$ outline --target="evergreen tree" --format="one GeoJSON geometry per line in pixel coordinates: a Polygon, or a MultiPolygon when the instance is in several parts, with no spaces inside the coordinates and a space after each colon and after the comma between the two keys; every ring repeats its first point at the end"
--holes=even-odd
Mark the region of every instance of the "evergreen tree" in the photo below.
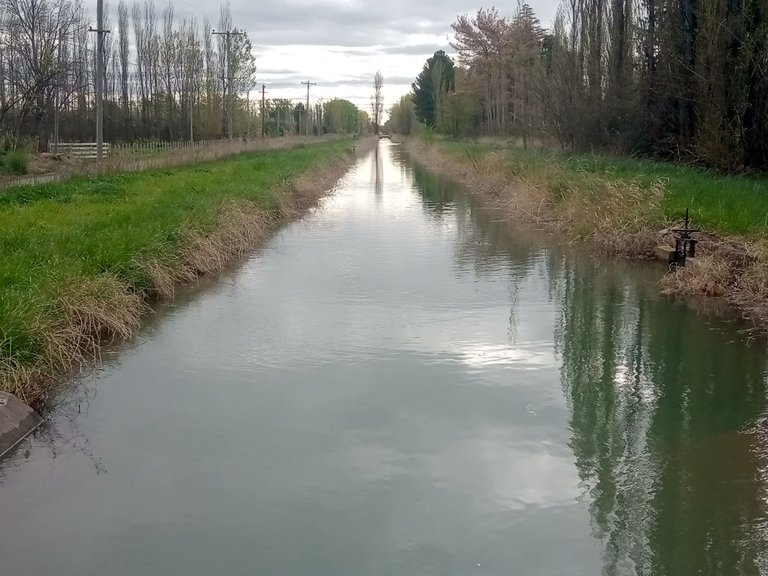
{"type": "Polygon", "coordinates": [[[434,128],[439,123],[444,95],[455,90],[455,66],[453,61],[444,51],[440,50],[427,60],[422,71],[413,84],[413,100],[417,121],[434,128]]]}

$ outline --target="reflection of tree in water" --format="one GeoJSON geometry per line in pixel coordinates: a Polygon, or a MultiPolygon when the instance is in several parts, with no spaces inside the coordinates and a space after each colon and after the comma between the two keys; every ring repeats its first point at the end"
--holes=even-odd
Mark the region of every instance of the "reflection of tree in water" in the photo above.
{"type": "Polygon", "coordinates": [[[439,176],[417,165],[413,169],[415,182],[422,196],[424,210],[433,220],[441,221],[450,215],[455,226],[456,260],[460,269],[470,270],[480,278],[498,274],[500,266],[516,269],[515,276],[525,277],[530,271],[533,260],[543,255],[542,251],[529,242],[522,242],[511,234],[507,223],[498,220],[498,213],[485,209],[479,201],[461,191],[460,187],[450,180],[439,176]]]}
{"type": "Polygon", "coordinates": [[[381,146],[377,145],[374,150],[373,165],[374,193],[379,201],[383,192],[383,163],[380,156],[381,154],[381,146]]]}
{"type": "Polygon", "coordinates": [[[413,175],[414,181],[421,194],[425,211],[431,218],[439,220],[452,212],[457,194],[457,184],[432,172],[417,164],[413,164],[413,175]]]}
{"type": "Polygon", "coordinates": [[[449,216],[454,227],[455,257],[457,272],[461,275],[468,272],[474,277],[497,277],[501,273],[507,274],[510,280],[509,289],[510,308],[508,337],[510,345],[514,345],[517,337],[518,319],[518,296],[520,284],[535,270],[535,262],[546,253],[530,242],[522,241],[511,234],[507,223],[500,221],[497,213],[484,208],[481,203],[461,191],[457,184],[416,165],[413,169],[414,180],[422,196],[424,209],[433,221],[442,222],[449,216]]]}
{"type": "Polygon", "coordinates": [[[456,260],[459,273],[470,271],[477,276],[498,276],[502,268],[509,276],[511,288],[510,341],[516,335],[518,289],[530,274],[537,273],[548,279],[549,297],[560,304],[554,343],[562,359],[561,382],[571,411],[572,448],[589,507],[594,535],[604,543],[604,574],[648,574],[667,576],[695,574],[756,574],[768,547],[765,536],[768,449],[763,449],[757,434],[743,433],[766,409],[766,352],[759,344],[747,345],[726,324],[715,330],[702,315],[657,297],[625,273],[626,268],[554,248],[544,251],[514,236],[504,224],[493,223],[493,213],[479,208],[450,182],[416,167],[413,174],[424,198],[424,208],[433,219],[444,220],[449,213],[455,221],[456,260]]]}
{"type": "Polygon", "coordinates": [[[556,341],[562,360],[562,382],[571,410],[572,445],[579,473],[589,497],[594,534],[605,542],[605,574],[757,574],[758,555],[765,545],[761,527],[765,513],[754,437],[740,431],[765,410],[765,352],[759,347],[731,341],[726,333],[710,329],[705,319],[678,305],[647,297],[629,281],[599,275],[592,260],[566,261],[559,282],[561,313],[556,341]]]}

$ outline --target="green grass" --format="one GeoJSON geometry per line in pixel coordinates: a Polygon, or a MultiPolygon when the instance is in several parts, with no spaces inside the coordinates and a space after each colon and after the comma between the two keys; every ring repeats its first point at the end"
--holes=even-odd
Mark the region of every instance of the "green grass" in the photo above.
{"type": "Polygon", "coordinates": [[[591,154],[579,154],[569,155],[556,152],[507,146],[501,143],[481,143],[454,141],[443,141],[440,145],[447,151],[466,160],[468,149],[472,154],[493,151],[503,151],[516,171],[522,176],[547,170],[554,165],[561,169],[561,177],[586,172],[611,180],[630,180],[646,185],[661,178],[665,182],[664,213],[669,222],[682,220],[686,208],[690,208],[693,224],[707,231],[725,235],[741,235],[753,239],[768,236],[768,179],[762,177],[726,175],[709,170],[669,162],[591,154]]]}
{"type": "Polygon", "coordinates": [[[148,289],[148,280],[136,263],[139,256],[151,256],[161,262],[173,263],[180,253],[182,235],[189,232],[205,233],[215,228],[223,205],[239,200],[255,202],[269,211],[279,207],[276,191],[282,183],[342,154],[349,148],[349,141],[339,140],[286,150],[250,152],[200,165],[156,171],[110,175],[93,179],[83,178],[43,186],[15,188],[0,192],[0,368],[10,362],[30,363],[44,354],[45,322],[52,301],[71,285],[108,273],[131,285],[138,293],[148,289]]]}

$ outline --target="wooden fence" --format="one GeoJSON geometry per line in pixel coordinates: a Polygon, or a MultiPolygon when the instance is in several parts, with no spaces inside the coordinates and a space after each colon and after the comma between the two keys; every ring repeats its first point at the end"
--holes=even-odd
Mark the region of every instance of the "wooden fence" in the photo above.
{"type": "MultiPolygon", "coordinates": [[[[240,146],[247,141],[240,139],[231,140],[182,141],[166,142],[153,141],[128,143],[117,143],[113,144],[108,142],[103,143],[104,156],[124,156],[128,155],[139,156],[149,156],[171,151],[227,146],[240,146]]],[[[96,160],[96,142],[67,142],[52,146],[53,153],[80,159],[89,160],[96,160]]]]}
{"type": "MultiPolygon", "coordinates": [[[[93,160],[97,159],[97,145],[94,141],[93,143],[59,143],[55,148],[54,152],[58,154],[86,160],[93,160]]],[[[109,156],[111,148],[111,143],[103,143],[103,156],[109,156]]]]}

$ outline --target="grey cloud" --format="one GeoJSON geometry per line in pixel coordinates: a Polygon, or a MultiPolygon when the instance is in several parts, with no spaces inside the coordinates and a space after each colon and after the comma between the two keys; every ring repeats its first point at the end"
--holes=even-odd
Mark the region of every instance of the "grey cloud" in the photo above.
{"type": "MultiPolygon", "coordinates": [[[[403,0],[365,4],[341,5],[328,1],[308,6],[301,6],[289,3],[253,3],[242,0],[232,0],[231,9],[236,26],[247,29],[255,42],[272,46],[301,44],[306,45],[332,45],[350,47],[361,47],[378,45],[401,44],[405,34],[446,34],[457,12],[448,6],[441,6],[437,11],[442,17],[435,20],[435,7],[424,3],[410,3],[403,0]]],[[[460,5],[468,0],[454,0],[451,4],[460,5]]]]}
{"type": "MultiPolygon", "coordinates": [[[[418,46],[406,46],[405,37],[410,34],[430,34],[448,38],[451,33],[450,25],[459,14],[475,13],[483,3],[476,0],[393,0],[374,2],[362,0],[275,0],[269,1],[229,0],[234,26],[248,31],[253,43],[271,47],[288,45],[341,46],[354,49],[384,45],[382,51],[387,54],[419,55],[418,46]]],[[[202,0],[172,0],[178,17],[208,18],[216,28],[221,0],[213,3],[202,0]]],[[[558,2],[551,0],[528,0],[544,24],[549,25],[553,19],[558,2]]],[[[512,13],[515,7],[501,8],[501,13],[512,13]]],[[[366,55],[364,50],[357,55],[366,55]]]]}
{"type": "MultiPolygon", "coordinates": [[[[405,84],[410,85],[414,81],[414,77],[398,76],[386,76],[385,74],[384,79],[385,86],[386,84],[395,85],[401,85],[405,84]]],[[[372,78],[368,76],[368,84],[372,84],[372,78]]]]}
{"type": "Polygon", "coordinates": [[[353,56],[364,57],[374,56],[382,52],[376,47],[371,47],[369,48],[327,48],[328,52],[337,54],[341,54],[349,56],[353,56]]]}
{"type": "Polygon", "coordinates": [[[299,70],[285,69],[276,69],[264,68],[258,70],[259,74],[272,75],[281,76],[290,75],[294,75],[299,74],[299,70]]]}
{"type": "MultiPolygon", "coordinates": [[[[288,65],[301,70],[289,69],[277,62],[272,69],[258,69],[259,79],[275,90],[302,92],[300,82],[310,79],[323,86],[338,88],[338,94],[358,95],[370,92],[372,77],[349,76],[365,68],[376,69],[389,58],[412,63],[396,71],[402,76],[385,78],[385,85],[402,87],[406,92],[425,59],[439,49],[451,52],[448,46],[451,35],[451,25],[459,14],[474,14],[483,3],[476,0],[392,0],[373,2],[365,0],[229,0],[233,26],[248,31],[257,56],[278,47],[298,46],[315,56],[328,52],[336,56],[332,61],[337,62],[339,53],[350,59],[350,69],[306,69],[294,60],[288,65]]],[[[208,17],[215,29],[221,0],[214,3],[197,0],[172,0],[179,16],[208,17]]],[[[545,25],[552,21],[557,3],[553,0],[528,0],[545,25]]],[[[510,15],[515,8],[511,5],[499,11],[510,15]]]]}
{"type": "Polygon", "coordinates": [[[452,48],[448,45],[426,44],[418,44],[416,45],[412,45],[392,46],[382,47],[381,52],[392,55],[411,55],[418,56],[423,55],[426,57],[432,56],[436,51],[441,50],[450,53],[452,48]]]}

